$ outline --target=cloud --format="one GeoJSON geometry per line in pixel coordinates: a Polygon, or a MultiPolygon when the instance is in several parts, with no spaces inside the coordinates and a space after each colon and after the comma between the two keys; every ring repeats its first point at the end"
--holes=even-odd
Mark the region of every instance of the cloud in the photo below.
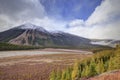
{"type": "Polygon", "coordinates": [[[70,27],[80,27],[78,26],[83,27],[85,26],[85,25],[84,21],[79,19],[77,19],[72,21],[67,25],[70,27]]]}
{"type": "Polygon", "coordinates": [[[16,18],[17,19],[25,17],[25,18],[34,17],[43,17],[45,12],[44,9],[44,8],[39,2],[39,0],[11,0],[13,1],[7,0],[0,0],[0,14],[3,14],[7,15],[11,18],[16,18]]]}
{"type": "Polygon", "coordinates": [[[31,19],[38,18],[45,18],[43,17],[47,14],[46,13],[43,6],[40,4],[39,0],[11,0],[13,1],[9,0],[0,0],[0,24],[1,22],[0,26],[2,26],[1,29],[2,32],[4,30],[12,27],[9,26],[14,26],[18,24],[22,23],[31,19]]]}
{"type": "Polygon", "coordinates": [[[73,21],[69,23],[70,28],[65,31],[68,32],[69,32],[73,34],[89,38],[93,38],[106,39],[120,39],[119,34],[120,36],[120,9],[119,9],[120,7],[119,2],[120,4],[120,0],[104,0],[100,6],[96,7],[95,11],[93,13],[88,19],[89,20],[84,21],[80,20],[73,20],[73,21]]]}
{"type": "Polygon", "coordinates": [[[45,28],[46,29],[50,31],[56,31],[54,30],[64,31],[65,29],[66,24],[67,26],[67,22],[65,21],[60,21],[52,18],[46,17],[45,17],[41,19],[37,18],[32,19],[26,22],[29,23],[30,23],[38,25],[45,28]]]}
{"type": "Polygon", "coordinates": [[[7,0],[0,0],[0,29],[1,27],[0,31],[2,31],[18,26],[22,24],[28,23],[32,23],[33,24],[38,25],[45,28],[46,29],[51,31],[56,30],[63,30],[65,29],[66,21],[62,21],[55,19],[51,18],[50,19],[47,15],[43,5],[38,1],[40,0],[11,0],[13,1],[7,0]]]}
{"type": "Polygon", "coordinates": [[[99,24],[108,23],[109,21],[109,23],[114,21],[118,16],[120,20],[120,8],[119,10],[120,4],[119,6],[120,0],[104,0],[101,5],[97,7],[93,13],[86,22],[88,22],[86,23],[90,25],[99,24]]]}

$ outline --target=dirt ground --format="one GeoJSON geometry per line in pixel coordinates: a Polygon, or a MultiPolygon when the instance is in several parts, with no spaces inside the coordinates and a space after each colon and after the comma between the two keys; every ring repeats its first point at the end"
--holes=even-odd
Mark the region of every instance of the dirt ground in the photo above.
{"type": "Polygon", "coordinates": [[[87,79],[84,80],[120,80],[120,70],[115,70],[113,71],[104,73],[94,77],[87,79]]]}

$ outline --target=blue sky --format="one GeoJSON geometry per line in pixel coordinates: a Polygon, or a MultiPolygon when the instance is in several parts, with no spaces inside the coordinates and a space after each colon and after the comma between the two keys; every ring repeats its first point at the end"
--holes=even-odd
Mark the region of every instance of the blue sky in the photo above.
{"type": "Polygon", "coordinates": [[[120,4],[119,6],[120,0],[0,0],[0,32],[3,31],[10,29],[22,24],[29,23],[30,23],[41,26],[46,29],[52,31],[62,31],[76,35],[83,37],[94,39],[120,39],[119,34],[120,36],[120,4]]]}
{"type": "Polygon", "coordinates": [[[47,15],[54,18],[57,17],[58,19],[61,18],[65,20],[80,19],[87,20],[88,18],[92,13],[95,9],[96,7],[100,5],[102,0],[40,0],[40,3],[44,6],[45,10],[47,13],[47,15]]]}

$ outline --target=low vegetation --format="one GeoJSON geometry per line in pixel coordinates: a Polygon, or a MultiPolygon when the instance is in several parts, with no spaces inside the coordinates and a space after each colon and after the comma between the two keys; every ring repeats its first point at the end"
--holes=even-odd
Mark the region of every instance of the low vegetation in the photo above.
{"type": "Polygon", "coordinates": [[[85,60],[80,61],[76,61],[74,65],[75,66],[69,67],[66,69],[62,71],[59,71],[61,70],[51,72],[50,76],[50,80],[80,80],[89,78],[93,76],[98,75],[105,72],[114,70],[119,69],[120,69],[120,47],[118,46],[114,49],[104,50],[100,51],[95,54],[94,55],[93,57],[85,59],[85,60]]]}
{"type": "Polygon", "coordinates": [[[15,45],[7,43],[0,43],[0,51],[9,50],[25,50],[34,49],[38,49],[42,47],[40,47],[29,46],[25,46],[15,45]]]}
{"type": "Polygon", "coordinates": [[[91,45],[85,45],[84,47],[84,45],[76,47],[74,46],[52,46],[54,45],[50,46],[32,46],[18,45],[13,44],[2,42],[0,42],[0,51],[13,50],[23,50],[36,49],[40,49],[49,48],[53,48],[58,49],[56,48],[65,49],[76,49],[80,50],[78,49],[82,50],[93,51],[91,52],[95,53],[99,51],[107,49],[105,50],[110,49],[111,49],[111,47],[105,46],[91,45]]]}

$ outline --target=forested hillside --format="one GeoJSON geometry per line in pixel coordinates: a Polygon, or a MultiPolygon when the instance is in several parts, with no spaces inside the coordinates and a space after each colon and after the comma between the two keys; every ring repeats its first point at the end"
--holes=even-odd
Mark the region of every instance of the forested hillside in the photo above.
{"type": "Polygon", "coordinates": [[[90,58],[80,61],[79,60],[75,62],[75,63],[72,67],[68,67],[68,68],[62,71],[56,70],[58,71],[53,71],[50,76],[50,80],[81,80],[89,78],[100,74],[105,72],[114,70],[119,69],[120,69],[120,47],[118,46],[117,45],[115,49],[113,49],[100,51],[94,54],[94,56],[90,58]]]}

